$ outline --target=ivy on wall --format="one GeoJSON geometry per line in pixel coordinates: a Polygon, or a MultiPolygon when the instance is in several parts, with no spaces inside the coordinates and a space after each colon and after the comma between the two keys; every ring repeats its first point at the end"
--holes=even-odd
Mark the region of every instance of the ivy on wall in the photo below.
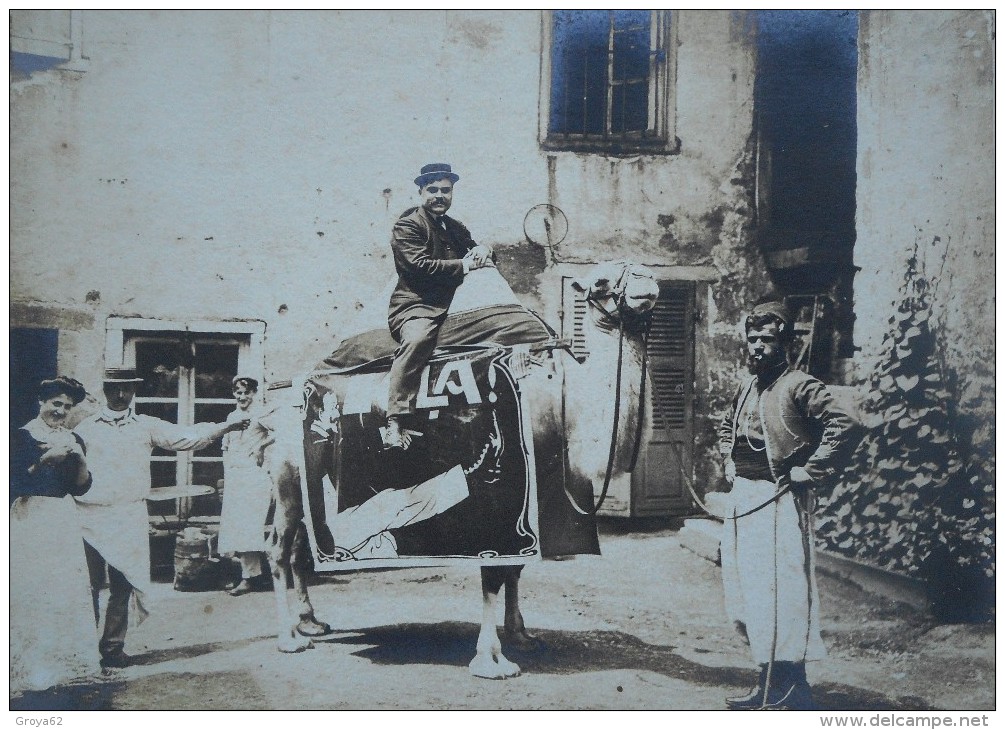
{"type": "MultiPolygon", "coordinates": [[[[944,324],[932,313],[941,275],[927,276],[916,244],[908,265],[881,348],[884,354],[869,378],[870,397],[861,405],[867,430],[836,489],[821,502],[818,533],[825,549],[888,570],[925,579],[930,589],[944,593],[947,603],[972,601],[993,603],[995,511],[994,456],[975,452],[956,412],[956,400],[944,355],[944,324]],[[965,598],[963,592],[975,593],[977,597],[965,598]]],[[[937,613],[955,610],[936,607],[937,613]]]]}

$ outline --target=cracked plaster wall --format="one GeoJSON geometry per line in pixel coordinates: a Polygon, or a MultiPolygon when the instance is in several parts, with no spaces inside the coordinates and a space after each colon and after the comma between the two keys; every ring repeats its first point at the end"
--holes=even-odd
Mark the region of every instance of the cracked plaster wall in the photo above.
{"type": "Polygon", "coordinates": [[[678,42],[674,106],[680,154],[621,158],[541,150],[538,138],[542,15],[536,11],[280,11],[82,11],[86,71],[54,70],[11,81],[11,299],[20,304],[80,313],[95,324],[65,332],[60,366],[96,388],[104,358],[104,323],[110,315],[186,319],[254,319],[266,321],[266,380],[284,379],[327,354],[342,335],[385,323],[386,291],[393,272],[387,237],[398,213],[417,202],[412,177],[426,161],[449,161],[461,175],[451,213],[466,223],[476,239],[497,247],[501,266],[522,300],[557,326],[560,277],[583,262],[627,257],[651,265],[667,277],[698,269],[696,341],[696,465],[699,485],[716,489],[718,467],[710,448],[715,419],[731,394],[740,362],[739,313],[769,286],[752,235],[754,50],[745,13],[723,11],[675,11],[678,42]],[[523,215],[541,202],[560,206],[569,220],[569,236],[551,252],[524,239],[523,215]]]}
{"type": "Polygon", "coordinates": [[[979,449],[994,454],[994,354],[995,320],[994,13],[989,11],[867,11],[861,15],[858,124],[859,139],[856,265],[862,268],[855,281],[855,342],[861,349],[855,359],[855,373],[861,383],[879,358],[897,290],[916,242],[928,277],[942,274],[932,313],[944,322],[945,353],[965,433],[979,449]]]}

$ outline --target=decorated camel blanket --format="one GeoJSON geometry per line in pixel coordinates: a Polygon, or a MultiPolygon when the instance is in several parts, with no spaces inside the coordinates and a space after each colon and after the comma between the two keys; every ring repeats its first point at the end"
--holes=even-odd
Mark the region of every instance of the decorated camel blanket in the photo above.
{"type": "MultiPolygon", "coordinates": [[[[407,451],[384,449],[379,429],[385,425],[388,374],[394,341],[377,331],[348,340],[304,379],[303,462],[300,469],[306,525],[317,571],[466,564],[518,564],[558,554],[598,554],[595,519],[574,508],[564,492],[563,440],[534,425],[534,405],[519,386],[528,369],[526,344],[546,345],[556,337],[537,317],[509,306],[451,316],[441,331],[440,346],[422,374],[415,420],[409,425],[419,433],[407,451]],[[451,345],[455,340],[470,341],[472,327],[491,332],[492,341],[476,345],[451,345]]],[[[592,485],[572,484],[581,504],[592,504],[592,485]]]]}

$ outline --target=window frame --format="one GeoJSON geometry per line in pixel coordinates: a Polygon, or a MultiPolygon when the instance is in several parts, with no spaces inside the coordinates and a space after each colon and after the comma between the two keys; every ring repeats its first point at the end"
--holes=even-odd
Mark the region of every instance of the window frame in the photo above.
{"type": "Polygon", "coordinates": [[[89,70],[90,58],[84,55],[84,36],[83,10],[49,9],[13,9],[10,13],[20,13],[23,18],[30,20],[32,13],[40,16],[46,14],[65,25],[65,35],[58,38],[44,37],[46,33],[29,35],[19,34],[20,23],[15,20],[11,23],[10,52],[14,54],[37,58],[43,64],[40,68],[57,68],[68,71],[83,72],[89,70]]]}
{"type": "MultiPolygon", "coordinates": [[[[676,135],[677,30],[680,17],[671,18],[671,11],[652,9],[652,32],[656,54],[651,49],[651,71],[649,83],[649,127],[645,132],[605,133],[597,135],[566,133],[552,133],[550,129],[551,113],[554,10],[543,10],[541,24],[542,42],[540,84],[539,144],[544,151],[592,152],[611,155],[660,154],[678,154],[682,145],[676,135]],[[660,52],[665,56],[662,61],[655,56],[660,52]]],[[[610,102],[606,101],[608,108],[605,112],[605,128],[610,129],[610,102]]],[[[607,79],[608,101],[610,96],[611,79],[607,79]]]]}
{"type": "MultiPolygon", "coordinates": [[[[264,383],[264,344],[265,323],[261,321],[180,321],[124,317],[110,317],[106,326],[105,361],[109,367],[135,367],[137,343],[178,339],[179,335],[191,335],[193,344],[208,343],[236,345],[238,349],[238,372],[264,383]]],[[[180,384],[178,398],[136,396],[134,406],[143,403],[177,403],[177,421],[187,426],[194,417],[196,406],[234,403],[231,398],[195,397],[194,383],[187,377],[184,386],[180,384]]],[[[152,454],[149,462],[175,462],[176,484],[192,483],[193,467],[196,463],[222,462],[222,456],[202,455],[188,450],[167,455],[152,454]]],[[[188,510],[188,505],[177,505],[182,509],[188,510]]]]}

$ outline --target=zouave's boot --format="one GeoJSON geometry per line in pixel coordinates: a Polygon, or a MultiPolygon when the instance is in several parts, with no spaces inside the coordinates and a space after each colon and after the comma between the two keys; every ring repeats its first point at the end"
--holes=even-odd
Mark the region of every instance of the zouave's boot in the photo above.
{"type": "Polygon", "coordinates": [[[768,685],[767,696],[761,709],[768,710],[806,711],[817,709],[812,698],[812,693],[805,674],[805,662],[776,662],[774,666],[776,670],[776,677],[768,685]]]}
{"type": "Polygon", "coordinates": [[[758,679],[756,684],[747,694],[737,697],[729,697],[725,699],[725,703],[728,709],[737,711],[758,709],[762,704],[764,698],[765,682],[767,675],[767,665],[760,665],[761,667],[758,679]]]}

